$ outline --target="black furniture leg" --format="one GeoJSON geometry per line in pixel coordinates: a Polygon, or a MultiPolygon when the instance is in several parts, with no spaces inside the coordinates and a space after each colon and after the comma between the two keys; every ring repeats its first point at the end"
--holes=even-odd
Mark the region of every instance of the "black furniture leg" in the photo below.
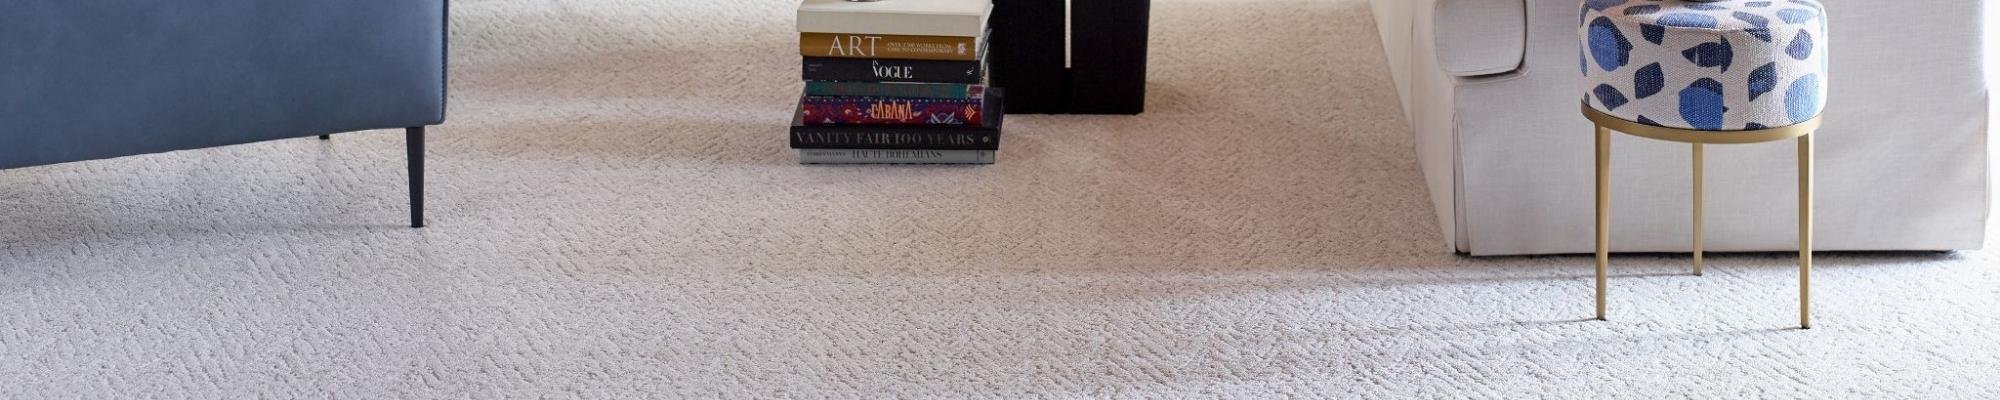
{"type": "Polygon", "coordinates": [[[425,127],[406,127],[407,159],[408,157],[411,215],[411,227],[416,228],[424,227],[423,209],[424,149],[424,139],[425,127]]]}
{"type": "Polygon", "coordinates": [[[321,140],[328,140],[330,139],[330,135],[320,135],[318,138],[321,140]]]}

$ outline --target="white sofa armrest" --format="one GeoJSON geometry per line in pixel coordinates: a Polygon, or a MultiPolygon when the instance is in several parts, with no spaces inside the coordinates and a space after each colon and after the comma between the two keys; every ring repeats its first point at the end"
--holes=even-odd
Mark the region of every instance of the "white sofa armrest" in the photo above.
{"type": "Polygon", "coordinates": [[[1412,68],[1412,41],[1414,22],[1417,16],[1414,12],[1420,4],[1427,7],[1432,0],[1371,0],[1372,11],[1394,85],[1397,90],[1401,108],[1407,114],[1412,107],[1410,87],[1412,68]]]}
{"type": "Polygon", "coordinates": [[[1439,66],[1448,74],[1461,77],[1500,74],[1514,71],[1521,65],[1526,48],[1527,17],[1524,0],[1435,0],[1432,16],[1439,66]]]}
{"type": "Polygon", "coordinates": [[[1520,69],[1526,50],[1527,21],[1525,0],[1371,0],[1372,9],[1388,63],[1407,117],[1410,108],[1416,106],[1412,91],[1413,80],[1425,75],[1441,75],[1449,77],[1469,77],[1507,73],[1520,69]]]}
{"type": "Polygon", "coordinates": [[[1458,228],[1458,194],[1454,100],[1457,85],[1466,78],[1453,75],[1441,66],[1435,16],[1439,6],[1450,4],[1468,4],[1463,0],[1372,0],[1373,10],[1405,120],[1412,132],[1418,160],[1426,180],[1426,185],[1449,248],[1464,252],[1462,233],[1458,228]]]}

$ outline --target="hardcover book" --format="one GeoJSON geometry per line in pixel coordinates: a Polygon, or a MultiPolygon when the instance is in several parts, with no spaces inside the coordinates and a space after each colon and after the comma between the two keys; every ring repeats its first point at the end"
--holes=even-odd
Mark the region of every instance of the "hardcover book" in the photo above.
{"type": "Polygon", "coordinates": [[[839,0],[803,0],[798,9],[797,26],[799,32],[895,35],[978,37],[985,31],[993,6],[989,0],[901,0],[866,2],[839,0]]]}
{"type": "Polygon", "coordinates": [[[998,88],[987,90],[984,112],[987,116],[981,125],[861,125],[815,126],[804,123],[803,101],[800,112],[796,114],[790,132],[791,147],[802,149],[915,149],[938,150],[997,150],[1004,121],[1004,93],[998,88]]]}
{"type": "Polygon", "coordinates": [[[806,125],[819,126],[860,125],[982,125],[986,115],[983,111],[983,99],[937,99],[868,97],[804,96],[801,103],[801,118],[806,125]]]}
{"type": "Polygon", "coordinates": [[[994,164],[996,157],[996,150],[935,150],[913,149],[797,149],[800,163],[805,164],[994,164]]]}
{"type": "Polygon", "coordinates": [[[981,37],[882,35],[826,33],[805,32],[800,34],[800,52],[802,56],[813,57],[907,59],[976,61],[981,58],[981,37]]]}
{"type": "Polygon", "coordinates": [[[980,61],[895,60],[815,57],[805,57],[802,64],[802,78],[809,81],[833,81],[981,84],[986,80],[984,62],[980,61]]]}
{"type": "Polygon", "coordinates": [[[805,87],[805,96],[842,96],[947,99],[961,99],[982,98],[986,85],[966,84],[915,83],[834,82],[829,81],[807,81],[805,87]]]}

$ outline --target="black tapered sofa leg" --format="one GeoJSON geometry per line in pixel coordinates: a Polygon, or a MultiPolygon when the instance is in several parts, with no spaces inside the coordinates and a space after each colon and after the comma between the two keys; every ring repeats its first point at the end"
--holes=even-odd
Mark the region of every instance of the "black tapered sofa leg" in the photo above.
{"type": "Polygon", "coordinates": [[[320,135],[318,136],[319,140],[328,140],[330,139],[330,135],[320,135]]]}
{"type": "Polygon", "coordinates": [[[424,181],[424,141],[425,127],[406,127],[407,159],[408,157],[411,213],[411,227],[416,228],[424,227],[423,207],[424,201],[423,193],[424,181]]]}

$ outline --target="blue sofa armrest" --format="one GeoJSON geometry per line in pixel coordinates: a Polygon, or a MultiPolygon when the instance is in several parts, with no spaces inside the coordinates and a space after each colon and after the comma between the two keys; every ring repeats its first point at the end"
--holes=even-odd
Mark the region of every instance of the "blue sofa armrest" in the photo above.
{"type": "Polygon", "coordinates": [[[0,16],[0,169],[226,145],[370,129],[416,127],[439,124],[444,120],[447,19],[446,0],[271,1],[267,0],[181,0],[162,2],[114,0],[10,0],[0,16]]]}

